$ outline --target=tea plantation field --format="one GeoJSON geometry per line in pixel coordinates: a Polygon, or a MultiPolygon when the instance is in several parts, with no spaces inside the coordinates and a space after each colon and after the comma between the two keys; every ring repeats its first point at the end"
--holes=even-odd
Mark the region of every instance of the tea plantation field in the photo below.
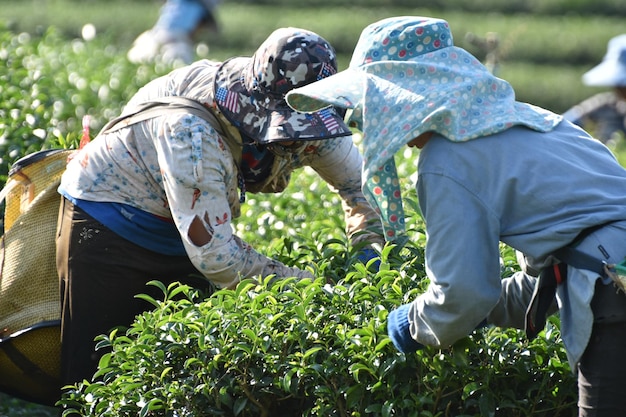
{"type": "MultiPolygon", "coordinates": [[[[602,59],[608,39],[625,31],[626,3],[621,0],[484,0],[471,2],[460,0],[355,0],[351,2],[329,0],[313,2],[301,0],[226,1],[217,9],[222,31],[218,34],[202,33],[200,40],[209,49],[198,49],[198,57],[220,60],[236,55],[251,55],[259,44],[273,29],[284,26],[297,26],[316,31],[331,42],[338,51],[340,67],[345,68],[362,28],[375,20],[396,15],[423,15],[444,18],[450,22],[456,44],[466,48],[484,60],[485,51],[469,40],[473,37],[482,38],[493,31],[499,38],[497,74],[512,83],[520,99],[560,112],[598,90],[583,86],[579,76],[602,59]]],[[[75,142],[79,134],[81,116],[91,114],[96,126],[101,126],[120,109],[126,99],[149,80],[170,70],[163,67],[134,66],[125,60],[125,54],[135,37],[155,22],[161,2],[149,0],[2,0],[0,7],[0,176],[2,184],[9,164],[28,151],[75,142]],[[86,24],[95,25],[95,39],[83,40],[81,32],[86,24]]],[[[283,195],[249,198],[236,232],[271,256],[286,256],[286,246],[295,241],[302,247],[310,246],[320,252],[327,250],[326,241],[346,239],[341,234],[342,217],[339,199],[309,172],[302,172],[283,195]]],[[[539,352],[550,352],[549,362],[538,372],[528,350],[508,344],[516,335],[491,335],[472,343],[490,344],[494,358],[517,358],[509,363],[481,365],[441,358],[438,366],[451,369],[460,364],[469,367],[456,376],[471,378],[473,372],[489,372],[495,387],[499,386],[497,375],[511,374],[513,367],[522,375],[526,367],[546,377],[528,383],[538,390],[553,384],[552,394],[566,403],[550,404],[562,410],[575,410],[571,395],[559,393],[559,381],[565,390],[574,386],[561,349],[552,345],[535,347],[539,352]]],[[[54,409],[33,404],[0,393],[0,417],[50,417],[58,415],[54,409]]],[[[404,187],[410,197],[414,154],[409,151],[399,157],[398,170],[407,177],[404,187]]],[[[413,230],[421,230],[420,220],[414,210],[408,209],[413,230]]],[[[510,269],[515,269],[514,256],[503,248],[510,269]]],[[[624,143],[615,150],[620,160],[625,160],[624,143]]],[[[468,401],[476,401],[468,391],[468,401]]]]}
{"type": "MultiPolygon", "coordinates": [[[[625,30],[626,4],[619,0],[586,1],[560,0],[508,1],[486,0],[475,2],[456,0],[431,0],[415,2],[404,0],[354,0],[350,2],[335,0],[323,0],[314,2],[277,0],[251,1],[232,1],[224,0],[217,14],[222,29],[219,35],[206,34],[203,38],[210,46],[209,57],[219,59],[235,55],[249,55],[270,31],[281,26],[300,26],[318,32],[334,45],[341,57],[340,66],[345,67],[361,30],[365,25],[381,18],[396,15],[420,15],[440,17],[449,21],[457,44],[484,58],[485,51],[467,40],[469,36],[484,38],[488,32],[495,32],[500,40],[498,75],[512,83],[521,99],[560,113],[596,90],[582,86],[580,75],[602,59],[608,39],[625,30]]],[[[159,1],[151,0],[124,1],[118,0],[4,0],[0,12],[0,22],[5,21],[16,31],[40,32],[49,26],[58,26],[68,38],[79,36],[84,23],[93,23],[100,34],[111,34],[113,42],[122,47],[129,47],[135,36],[152,25],[158,14],[159,1]]]]}

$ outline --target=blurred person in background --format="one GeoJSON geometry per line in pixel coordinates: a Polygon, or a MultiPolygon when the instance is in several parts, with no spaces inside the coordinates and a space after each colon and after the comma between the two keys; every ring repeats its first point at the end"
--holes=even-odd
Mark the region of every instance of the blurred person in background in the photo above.
{"type": "Polygon", "coordinates": [[[166,0],[160,11],[159,17],[154,26],[137,37],[127,55],[130,61],[136,64],[158,62],[170,65],[190,64],[194,59],[195,51],[194,47],[197,35],[205,29],[215,33],[219,32],[219,25],[216,16],[216,9],[221,0],[166,0]]]}
{"type": "MultiPolygon", "coordinates": [[[[261,253],[233,233],[232,221],[239,216],[246,193],[278,193],[287,189],[293,171],[308,165],[341,196],[345,217],[347,235],[355,246],[383,243],[379,218],[360,191],[362,158],[341,115],[331,108],[312,114],[295,112],[286,105],[283,95],[290,89],[328,76],[337,72],[336,55],[331,45],[317,34],[299,28],[284,28],[274,31],[251,57],[237,57],[221,62],[200,60],[147,83],[125,106],[124,114],[134,114],[143,104],[175,99],[189,99],[214,116],[211,121],[186,106],[176,109],[160,108],[152,117],[123,119],[106,127],[70,160],[58,191],[63,195],[57,235],[57,265],[61,284],[62,320],[62,383],[71,384],[90,378],[96,369],[100,352],[94,352],[94,338],[117,326],[129,326],[136,315],[153,306],[134,296],[143,292],[159,298],[145,283],[155,279],[167,284],[177,281],[202,289],[233,288],[243,279],[273,276],[277,279],[292,277],[308,279],[314,276],[308,269],[288,266],[261,253]]],[[[368,245],[370,259],[377,256],[368,245]]]]}
{"type": "Polygon", "coordinates": [[[511,84],[495,76],[470,53],[454,45],[448,22],[437,18],[405,16],[374,22],[362,32],[347,70],[287,93],[287,103],[298,111],[317,111],[328,106],[351,109],[348,122],[362,131],[364,193],[380,213],[387,239],[401,244],[407,238],[394,155],[406,146],[419,149],[416,159],[418,201],[426,231],[425,268],[429,283],[425,292],[388,313],[387,332],[397,350],[408,354],[428,346],[445,349],[483,325],[525,329],[530,340],[543,329],[547,315],[559,308],[560,330],[571,369],[578,372],[579,417],[613,417],[626,415],[623,381],[626,374],[626,296],[617,265],[626,257],[626,172],[607,147],[558,114],[517,100],[511,84]],[[507,278],[501,278],[500,253],[501,242],[517,250],[522,270],[507,278]]]}
{"type": "Polygon", "coordinates": [[[576,105],[564,113],[565,118],[589,131],[595,137],[604,143],[614,144],[620,139],[626,138],[626,33],[610,39],[607,50],[602,62],[584,74],[582,80],[585,85],[599,87],[611,87],[610,91],[598,93],[576,105]]]}

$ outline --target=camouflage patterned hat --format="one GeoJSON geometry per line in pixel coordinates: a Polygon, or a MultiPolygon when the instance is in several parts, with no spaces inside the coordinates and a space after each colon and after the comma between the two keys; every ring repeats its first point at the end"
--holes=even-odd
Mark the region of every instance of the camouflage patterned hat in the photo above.
{"type": "Polygon", "coordinates": [[[293,88],[300,87],[337,73],[336,55],[331,45],[317,34],[303,29],[293,28],[281,28],[273,32],[263,43],[251,58],[245,57],[233,58],[224,62],[218,71],[215,82],[215,101],[226,118],[246,136],[258,143],[265,144],[284,141],[325,139],[342,136],[348,136],[352,134],[335,108],[329,107],[313,113],[301,113],[290,108],[285,102],[284,95],[293,88]]]}

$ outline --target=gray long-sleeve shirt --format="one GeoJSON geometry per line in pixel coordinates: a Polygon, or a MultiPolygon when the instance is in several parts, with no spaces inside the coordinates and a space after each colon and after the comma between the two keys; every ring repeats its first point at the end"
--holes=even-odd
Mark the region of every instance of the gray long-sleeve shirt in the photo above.
{"type": "MultiPolygon", "coordinates": [[[[619,262],[626,254],[626,172],[606,147],[569,122],[563,122],[550,132],[542,133],[522,127],[515,127],[494,135],[465,142],[452,142],[435,134],[419,154],[417,191],[427,230],[426,267],[431,283],[427,291],[412,303],[409,314],[410,328],[413,338],[426,345],[447,346],[469,333],[486,317],[492,324],[522,328],[526,309],[534,286],[534,277],[521,273],[504,280],[500,279],[499,246],[502,242],[523,253],[537,265],[541,265],[552,252],[570,243],[583,229],[608,222],[617,222],[590,235],[579,248],[599,257],[603,254],[596,248],[599,241],[609,255],[607,262],[619,262]]],[[[589,339],[593,318],[589,305],[598,274],[570,268],[567,284],[559,288],[563,340],[572,366],[578,362],[589,339]]]]}

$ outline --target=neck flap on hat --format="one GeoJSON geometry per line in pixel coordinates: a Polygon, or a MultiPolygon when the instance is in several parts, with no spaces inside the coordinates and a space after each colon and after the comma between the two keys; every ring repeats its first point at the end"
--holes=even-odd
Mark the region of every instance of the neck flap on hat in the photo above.
{"type": "Polygon", "coordinates": [[[522,125],[538,131],[550,131],[562,120],[561,116],[531,105],[515,101],[514,91],[509,83],[492,75],[477,59],[464,50],[456,47],[449,47],[415,57],[408,61],[391,61],[375,62],[358,68],[365,73],[363,97],[355,113],[363,133],[364,175],[364,192],[371,205],[379,209],[384,227],[386,240],[394,241],[404,233],[404,216],[394,155],[410,141],[426,132],[435,132],[451,141],[462,142],[501,132],[515,125],[522,125]]]}

